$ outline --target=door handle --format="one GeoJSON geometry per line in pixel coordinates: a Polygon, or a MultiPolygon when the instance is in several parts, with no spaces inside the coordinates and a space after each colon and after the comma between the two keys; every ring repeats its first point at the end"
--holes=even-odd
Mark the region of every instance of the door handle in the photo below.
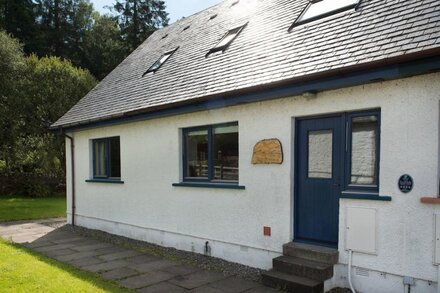
{"type": "Polygon", "coordinates": [[[333,186],[338,187],[340,187],[342,185],[338,183],[333,183],[333,186]]]}

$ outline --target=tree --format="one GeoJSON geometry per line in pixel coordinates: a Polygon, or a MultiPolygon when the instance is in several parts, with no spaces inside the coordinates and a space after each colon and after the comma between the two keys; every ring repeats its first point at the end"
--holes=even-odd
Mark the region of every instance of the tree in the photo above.
{"type": "Polygon", "coordinates": [[[108,16],[101,16],[96,12],[93,17],[94,19],[94,24],[92,28],[85,33],[82,49],[84,58],[82,63],[84,67],[89,69],[92,74],[99,79],[102,79],[120,63],[126,56],[126,50],[120,35],[120,32],[117,21],[115,18],[108,16]]]}
{"type": "Polygon", "coordinates": [[[71,60],[77,66],[81,66],[81,47],[85,33],[92,27],[93,23],[92,19],[93,7],[89,0],[36,0],[36,18],[41,32],[43,45],[37,53],[39,57],[48,55],[61,57],[71,60]]]}
{"type": "Polygon", "coordinates": [[[38,44],[38,30],[35,19],[35,14],[36,4],[31,0],[0,0],[0,27],[10,34],[14,37],[19,39],[24,45],[24,50],[29,53],[35,51],[38,44]]]}
{"type": "Polygon", "coordinates": [[[7,170],[14,160],[14,150],[16,141],[15,139],[18,134],[20,125],[20,118],[21,114],[19,110],[21,103],[20,93],[22,78],[25,72],[26,61],[21,46],[18,41],[10,37],[6,32],[0,31],[0,160],[7,170]]]}
{"type": "Polygon", "coordinates": [[[156,30],[160,27],[167,26],[169,21],[168,14],[165,10],[166,7],[164,1],[158,0],[117,0],[114,6],[114,10],[119,13],[119,23],[122,36],[127,46],[127,50],[130,52],[135,49],[156,30]]]}
{"type": "Polygon", "coordinates": [[[69,61],[56,57],[50,57],[38,58],[35,54],[25,58],[20,44],[4,32],[0,32],[0,175],[12,177],[18,188],[23,186],[28,187],[25,192],[35,191],[41,194],[47,189],[40,180],[31,180],[37,176],[41,176],[45,178],[58,178],[62,183],[64,176],[64,140],[49,131],[49,126],[81,99],[88,92],[96,85],[96,79],[86,70],[74,67],[69,61]],[[17,182],[17,178],[22,178],[22,182],[17,182]]]}

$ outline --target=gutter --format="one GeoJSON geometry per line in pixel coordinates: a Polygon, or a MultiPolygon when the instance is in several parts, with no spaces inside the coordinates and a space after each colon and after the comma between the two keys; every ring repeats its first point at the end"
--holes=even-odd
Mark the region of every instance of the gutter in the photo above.
{"type": "Polygon", "coordinates": [[[76,210],[75,193],[75,166],[74,147],[75,147],[74,143],[74,139],[73,137],[66,134],[61,130],[62,135],[70,140],[71,160],[71,211],[71,222],[72,226],[75,226],[75,214],[76,210]]]}

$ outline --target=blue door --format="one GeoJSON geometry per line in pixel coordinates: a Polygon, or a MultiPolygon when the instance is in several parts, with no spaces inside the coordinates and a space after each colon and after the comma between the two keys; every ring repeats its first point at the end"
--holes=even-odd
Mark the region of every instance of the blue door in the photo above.
{"type": "Polygon", "coordinates": [[[338,247],[339,201],[341,190],[344,147],[343,143],[344,137],[343,133],[344,123],[342,116],[333,117],[297,120],[296,137],[295,214],[295,241],[315,244],[332,247],[338,247]]]}

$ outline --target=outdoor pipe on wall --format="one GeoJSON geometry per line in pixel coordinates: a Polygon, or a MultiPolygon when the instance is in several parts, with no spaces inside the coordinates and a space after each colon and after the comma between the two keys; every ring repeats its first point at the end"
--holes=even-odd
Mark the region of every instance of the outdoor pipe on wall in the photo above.
{"type": "Polygon", "coordinates": [[[75,178],[74,174],[75,170],[75,166],[74,161],[75,163],[74,156],[74,138],[64,133],[63,134],[64,136],[70,140],[71,160],[71,178],[72,190],[71,213],[71,221],[72,226],[75,226],[75,212],[76,208],[75,203],[75,178]]]}

